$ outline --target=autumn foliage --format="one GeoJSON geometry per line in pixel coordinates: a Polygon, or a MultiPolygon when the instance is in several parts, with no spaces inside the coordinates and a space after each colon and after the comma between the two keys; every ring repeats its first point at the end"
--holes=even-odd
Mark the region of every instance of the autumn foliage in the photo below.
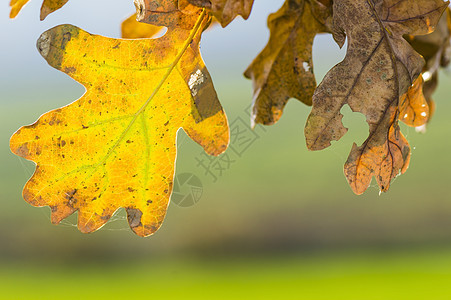
{"type": "MultiPolygon", "coordinates": [[[[225,151],[229,142],[228,123],[199,50],[202,34],[213,20],[225,27],[238,16],[248,19],[254,0],[134,0],[138,12],[122,23],[123,39],[115,39],[91,34],[71,25],[60,25],[43,33],[37,43],[39,52],[49,64],[85,86],[86,92],[81,98],[69,105],[46,113],[34,124],[22,127],[12,136],[10,144],[13,153],[37,163],[36,172],[24,187],[24,200],[35,206],[50,206],[52,213],[51,221],[56,224],[78,210],[78,228],[83,232],[92,232],[103,226],[117,209],[125,207],[131,229],[140,236],[149,236],[161,226],[168,206],[173,184],[177,131],[181,128],[210,155],[219,155],[225,151]],[[160,38],[150,39],[163,28],[168,32],[160,38]]],[[[291,97],[313,107],[305,125],[306,146],[311,150],[322,150],[341,138],[347,131],[343,124],[341,110],[346,105],[365,116],[369,127],[369,135],[362,145],[353,144],[343,172],[356,195],[365,192],[374,176],[381,191],[387,191],[393,179],[407,170],[410,160],[410,146],[400,130],[399,121],[423,131],[435,108],[432,95],[437,85],[438,69],[449,64],[451,20],[447,2],[438,0],[286,0],[282,7],[267,18],[271,35],[267,45],[243,74],[253,82],[254,91],[251,124],[273,125],[281,118],[285,105],[291,97]],[[344,60],[331,69],[319,85],[315,82],[312,48],[315,35],[330,33],[341,48],[347,40],[347,53],[344,60]]],[[[44,0],[41,11],[41,20],[64,5],[68,0],[44,0]]],[[[11,0],[11,18],[15,17],[27,0],[11,0]]]]}

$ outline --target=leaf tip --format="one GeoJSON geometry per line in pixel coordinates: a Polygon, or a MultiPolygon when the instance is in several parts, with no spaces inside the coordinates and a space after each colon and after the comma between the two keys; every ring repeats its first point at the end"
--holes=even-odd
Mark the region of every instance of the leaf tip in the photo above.
{"type": "Polygon", "coordinates": [[[19,12],[16,12],[12,10],[11,11],[9,17],[11,19],[15,19],[18,13],[19,12]]]}
{"type": "Polygon", "coordinates": [[[52,12],[48,7],[43,5],[41,8],[40,15],[40,21],[44,21],[47,16],[52,12]]]}
{"type": "Polygon", "coordinates": [[[50,50],[51,36],[47,30],[46,32],[42,33],[38,39],[36,45],[37,48],[40,54],[45,58],[48,56],[50,50]]]}
{"type": "Polygon", "coordinates": [[[136,9],[136,20],[138,21],[142,21],[143,17],[144,19],[145,9],[145,4],[143,0],[134,0],[134,4],[136,9]]]}
{"type": "Polygon", "coordinates": [[[143,212],[139,209],[135,208],[126,208],[127,215],[127,219],[131,229],[137,235],[141,237],[147,237],[154,234],[162,225],[162,220],[156,220],[156,222],[152,222],[148,223],[144,220],[143,216],[143,212]]]}
{"type": "Polygon", "coordinates": [[[252,130],[254,130],[256,126],[255,116],[253,114],[250,120],[250,126],[252,130]]]}

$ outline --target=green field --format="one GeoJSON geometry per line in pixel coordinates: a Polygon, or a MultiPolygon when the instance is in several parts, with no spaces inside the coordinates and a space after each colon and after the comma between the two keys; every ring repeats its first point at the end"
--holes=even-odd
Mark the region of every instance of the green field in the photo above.
{"type": "Polygon", "coordinates": [[[0,299],[129,299],[134,298],[155,299],[264,299],[349,300],[398,300],[451,299],[451,247],[444,250],[429,250],[408,252],[400,251],[375,253],[363,251],[343,254],[319,254],[291,255],[281,258],[267,257],[214,260],[206,258],[200,259],[170,260],[166,259],[158,262],[132,262],[125,264],[106,265],[93,263],[80,266],[14,266],[3,268],[0,272],[1,290],[0,299]]]}

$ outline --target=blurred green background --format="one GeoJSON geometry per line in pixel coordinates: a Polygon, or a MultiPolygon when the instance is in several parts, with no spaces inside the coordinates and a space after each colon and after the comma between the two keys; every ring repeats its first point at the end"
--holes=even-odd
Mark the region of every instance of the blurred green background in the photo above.
{"type": "MultiPolygon", "coordinates": [[[[0,281],[0,299],[118,299],[134,297],[177,299],[232,299],[236,298],[265,299],[451,299],[451,221],[450,158],[451,140],[450,111],[451,77],[442,73],[440,86],[435,96],[438,108],[426,135],[406,127],[402,128],[412,147],[412,162],[408,172],[395,180],[389,192],[382,195],[374,183],[363,196],[355,196],[347,185],[342,169],[353,141],[360,143],[366,138],[368,128],[362,116],[345,109],[345,123],[350,129],[348,134],[329,149],[319,152],[307,152],[303,137],[303,127],[310,108],[292,99],[278,125],[248,131],[248,110],[252,97],[251,82],[242,78],[242,72],[267,42],[266,15],[279,8],[283,1],[257,0],[251,18],[246,22],[238,19],[226,29],[216,28],[206,33],[203,39],[202,52],[230,121],[253,140],[244,151],[241,139],[232,140],[232,148],[218,160],[222,163],[222,174],[215,168],[209,169],[217,175],[216,181],[199,166],[196,158],[205,160],[200,147],[179,131],[177,174],[188,173],[196,175],[202,182],[203,192],[198,204],[185,208],[171,204],[163,227],[151,238],[138,238],[129,229],[122,210],[104,228],[92,234],[82,234],[76,230],[76,215],[57,226],[51,225],[49,208],[33,208],[21,199],[21,188],[34,171],[34,165],[11,154],[8,147],[9,136],[22,125],[32,123],[44,112],[67,104],[82,96],[84,89],[64,74],[49,67],[36,51],[34,44],[40,33],[60,23],[72,23],[93,33],[119,37],[119,22],[134,11],[132,1],[75,0],[43,22],[38,21],[40,1],[32,1],[14,21],[8,20],[8,0],[0,4],[1,71],[0,76],[0,281]],[[233,162],[225,165],[227,155],[233,162]]],[[[330,36],[320,36],[315,40],[314,57],[317,80],[345,54],[333,42],[330,36]]]]}

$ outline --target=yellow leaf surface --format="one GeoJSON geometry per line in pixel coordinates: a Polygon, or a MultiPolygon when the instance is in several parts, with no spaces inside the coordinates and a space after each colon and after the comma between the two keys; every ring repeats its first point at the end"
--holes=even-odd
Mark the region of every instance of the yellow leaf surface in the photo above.
{"type": "MultiPolygon", "coordinates": [[[[44,0],[42,6],[41,5],[40,19],[41,21],[45,19],[49,14],[59,9],[65,5],[68,1],[69,0],[44,0]]],[[[15,18],[22,8],[23,6],[29,2],[29,0],[11,0],[10,5],[11,9],[10,14],[10,18],[15,18]]]]}
{"type": "Polygon", "coordinates": [[[333,0],[333,30],[334,38],[341,47],[347,35],[349,43],[345,59],[329,71],[314,93],[312,111],[307,121],[305,132],[307,145],[310,150],[320,150],[330,146],[332,140],[339,140],[347,131],[341,121],[343,116],[340,111],[345,104],[349,105],[352,110],[364,114],[369,125],[369,136],[360,147],[354,144],[345,166],[345,174],[351,187],[356,194],[361,194],[369,187],[372,177],[376,178],[381,191],[387,191],[393,178],[406,170],[410,159],[410,147],[400,131],[398,126],[400,98],[414,82],[422,71],[424,60],[404,39],[405,35],[419,35],[429,33],[433,31],[448,3],[441,0],[333,0]]]}
{"type": "Polygon", "coordinates": [[[116,210],[122,207],[126,208],[129,224],[133,231],[140,236],[147,236],[155,232],[161,225],[165,216],[172,190],[176,152],[176,132],[181,128],[209,154],[218,155],[226,149],[229,139],[227,119],[218,100],[209,74],[200,56],[199,43],[202,31],[210,20],[204,11],[197,11],[191,15],[194,20],[192,29],[170,28],[165,36],[156,39],[122,40],[93,35],[71,25],[58,26],[42,34],[38,42],[38,50],[51,66],[62,71],[86,87],[86,92],[81,98],[69,105],[43,114],[35,124],[22,127],[11,137],[10,146],[14,153],[36,163],[36,171],[25,187],[23,194],[26,201],[35,206],[49,206],[51,210],[51,222],[57,223],[78,210],[78,229],[83,232],[92,232],[104,225],[116,210]]]}
{"type": "Polygon", "coordinates": [[[312,96],[316,88],[316,82],[313,70],[312,47],[314,38],[317,33],[327,31],[324,25],[315,18],[310,2],[303,0],[287,0],[279,10],[268,17],[268,26],[270,30],[270,39],[266,46],[245,72],[245,76],[253,80],[254,95],[251,119],[253,124],[259,123],[267,125],[273,124],[278,121],[289,98],[296,98],[306,104],[311,106],[312,96]]]}

